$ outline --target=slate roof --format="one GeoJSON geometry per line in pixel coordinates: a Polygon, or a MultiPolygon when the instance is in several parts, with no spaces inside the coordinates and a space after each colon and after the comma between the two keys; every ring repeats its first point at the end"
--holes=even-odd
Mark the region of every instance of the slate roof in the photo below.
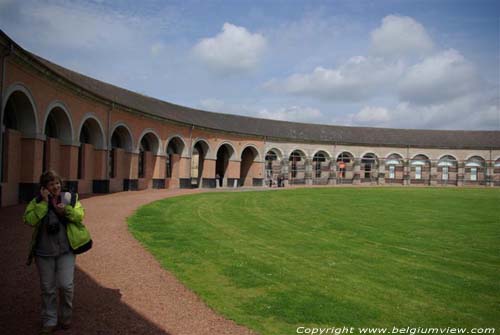
{"type": "Polygon", "coordinates": [[[425,130],[340,126],[290,122],[264,119],[205,111],[182,106],[145,96],[92,78],[60,66],[23,49],[2,32],[2,35],[8,39],[23,53],[54,73],[93,95],[140,112],[188,125],[234,133],[265,137],[269,140],[275,140],[309,142],[321,142],[357,145],[438,148],[458,148],[487,149],[500,148],[500,131],[425,130]]]}

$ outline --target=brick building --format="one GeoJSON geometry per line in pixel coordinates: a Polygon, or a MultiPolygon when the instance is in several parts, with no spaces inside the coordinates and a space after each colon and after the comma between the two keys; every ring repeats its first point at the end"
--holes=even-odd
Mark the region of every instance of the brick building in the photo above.
{"type": "Polygon", "coordinates": [[[0,89],[2,130],[0,163],[1,173],[0,206],[6,206],[29,200],[38,189],[37,180],[44,169],[53,168],[64,178],[66,187],[82,193],[102,193],[152,188],[231,187],[249,186],[262,187],[283,179],[285,184],[358,184],[381,185],[385,184],[463,186],[467,185],[500,186],[500,131],[449,131],[394,129],[318,125],[261,119],[202,111],[165,102],[105,83],[61,67],[25,50],[0,31],[0,89]]]}

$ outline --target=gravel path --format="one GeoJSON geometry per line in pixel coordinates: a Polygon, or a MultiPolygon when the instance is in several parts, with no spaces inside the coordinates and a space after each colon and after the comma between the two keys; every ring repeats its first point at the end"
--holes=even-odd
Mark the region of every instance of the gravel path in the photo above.
{"type": "MultiPolygon", "coordinates": [[[[173,335],[190,334],[255,334],[247,329],[221,317],[209,308],[194,294],[187,289],[170,273],[161,268],[159,264],[128,232],[125,220],[139,206],[167,197],[200,192],[196,190],[146,190],[148,191],[125,192],[91,197],[81,201],[86,210],[85,223],[93,235],[94,249],[77,257],[77,266],[75,274],[75,291],[73,328],[69,331],[59,331],[55,334],[168,334],[173,335]]],[[[36,334],[39,328],[40,290],[35,266],[26,267],[25,262],[32,229],[22,224],[21,219],[25,206],[14,206],[0,209],[0,328],[3,334],[36,334]]]]}

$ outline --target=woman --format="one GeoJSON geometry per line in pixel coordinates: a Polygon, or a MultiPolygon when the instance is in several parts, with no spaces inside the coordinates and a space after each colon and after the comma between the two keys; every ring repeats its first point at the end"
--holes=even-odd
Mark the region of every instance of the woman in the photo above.
{"type": "Polygon", "coordinates": [[[28,265],[34,256],[40,279],[42,303],[41,313],[42,323],[40,334],[51,334],[58,326],[63,329],[69,329],[71,325],[75,260],[74,250],[89,242],[90,236],[81,222],[84,215],[84,210],[76,195],[68,192],[61,192],[62,180],[54,171],[47,171],[40,176],[40,193],[28,205],[24,214],[24,222],[34,228],[28,265]],[[57,289],[60,289],[60,314],[58,318],[57,289]]]}

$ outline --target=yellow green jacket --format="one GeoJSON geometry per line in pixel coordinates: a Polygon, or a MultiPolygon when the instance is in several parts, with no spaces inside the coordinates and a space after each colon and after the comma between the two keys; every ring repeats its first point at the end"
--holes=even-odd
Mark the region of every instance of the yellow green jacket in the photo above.
{"type": "MultiPolygon", "coordinates": [[[[64,208],[67,221],[66,230],[69,243],[73,250],[77,249],[90,241],[91,237],[88,231],[82,222],[84,215],[84,209],[79,200],[77,194],[75,194],[76,200],[74,207],[68,204],[64,208]]],[[[30,252],[27,264],[29,265],[32,261],[34,250],[39,228],[43,218],[48,214],[48,203],[37,198],[34,198],[28,205],[23,216],[23,222],[35,228],[34,229],[30,247],[30,252]]]]}

